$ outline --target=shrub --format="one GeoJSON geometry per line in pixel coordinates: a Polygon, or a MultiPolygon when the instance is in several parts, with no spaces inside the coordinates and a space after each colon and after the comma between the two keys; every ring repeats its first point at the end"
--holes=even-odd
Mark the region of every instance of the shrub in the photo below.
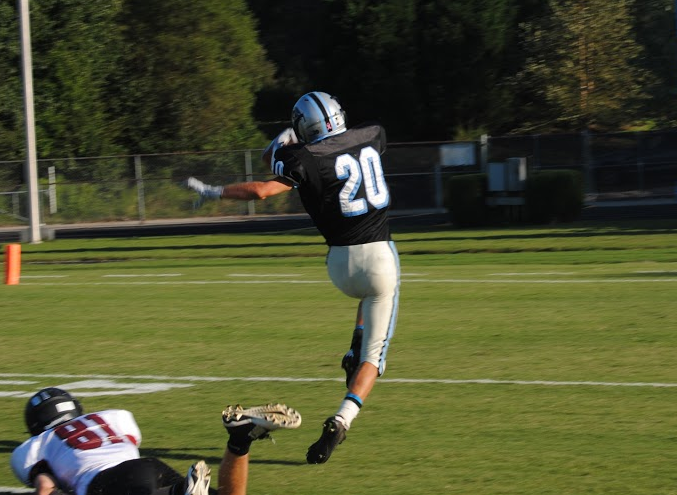
{"type": "Polygon", "coordinates": [[[452,223],[459,227],[467,227],[484,225],[487,220],[487,208],[486,201],[487,179],[486,174],[467,174],[452,177],[448,181],[446,191],[445,200],[446,206],[450,212],[452,223]]]}
{"type": "Polygon", "coordinates": [[[525,194],[527,214],[530,221],[536,223],[548,223],[556,221],[562,222],[573,221],[579,217],[582,209],[583,201],[583,182],[581,172],[570,170],[553,170],[537,172],[527,178],[525,194]]]}

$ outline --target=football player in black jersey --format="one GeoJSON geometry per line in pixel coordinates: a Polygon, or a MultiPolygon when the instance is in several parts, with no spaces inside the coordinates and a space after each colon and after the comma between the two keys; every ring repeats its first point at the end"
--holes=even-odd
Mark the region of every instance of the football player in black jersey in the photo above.
{"type": "Polygon", "coordinates": [[[301,97],[292,109],[292,126],[278,135],[265,150],[262,157],[277,177],[267,181],[244,182],[222,186],[210,186],[191,176],[185,184],[205,198],[223,198],[245,200],[261,199],[296,189],[306,210],[328,245],[327,265],[328,273],[334,285],[347,295],[360,300],[350,349],[342,360],[348,391],[335,414],[326,420],[319,440],[310,446],[306,456],[308,464],[326,463],[337,445],[341,443],[377,379],[385,371],[387,351],[396,326],[400,281],[399,258],[390,234],[387,211],[390,205],[390,194],[383,173],[381,157],[386,148],[385,130],[379,125],[362,125],[348,129],[344,111],[336,98],[323,92],[313,91],[301,97]]]}

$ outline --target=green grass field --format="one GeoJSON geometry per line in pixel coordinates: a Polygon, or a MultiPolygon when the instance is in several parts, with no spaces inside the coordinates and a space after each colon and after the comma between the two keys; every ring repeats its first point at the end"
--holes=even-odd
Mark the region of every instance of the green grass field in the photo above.
{"type": "Polygon", "coordinates": [[[220,410],[229,403],[285,402],[303,413],[301,428],[275,434],[276,443],[262,441],[252,446],[251,495],[436,494],[492,495],[677,494],[677,221],[571,225],[528,229],[478,230],[427,229],[395,232],[402,263],[401,309],[385,372],[344,441],[326,465],[305,465],[305,449],[318,438],[323,420],[335,412],[345,391],[340,361],[350,341],[356,303],[330,284],[324,268],[325,246],[313,230],[281,234],[78,240],[61,240],[24,247],[21,285],[0,287],[0,487],[19,487],[9,468],[10,452],[24,439],[23,410],[25,399],[16,395],[50,385],[65,386],[81,397],[87,411],[118,406],[133,411],[143,431],[142,454],[158,456],[183,473],[195,459],[205,458],[216,472],[227,436],[220,423],[220,410]],[[163,383],[168,389],[149,393],[139,393],[163,383]]]}

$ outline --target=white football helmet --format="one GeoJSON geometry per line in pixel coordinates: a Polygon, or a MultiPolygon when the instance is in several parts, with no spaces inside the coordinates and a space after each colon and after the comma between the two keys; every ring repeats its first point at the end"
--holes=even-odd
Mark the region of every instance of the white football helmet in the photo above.
{"type": "Polygon", "coordinates": [[[327,137],[343,133],[347,130],[345,113],[336,98],[324,92],[313,91],[302,96],[295,104],[292,111],[292,127],[300,141],[308,144],[317,142],[327,137]]]}

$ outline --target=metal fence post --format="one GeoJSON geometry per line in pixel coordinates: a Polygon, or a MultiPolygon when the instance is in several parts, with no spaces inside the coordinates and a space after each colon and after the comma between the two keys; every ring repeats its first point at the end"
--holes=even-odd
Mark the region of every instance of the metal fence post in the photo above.
{"type": "Polygon", "coordinates": [[[435,208],[443,208],[443,191],[442,170],[442,166],[438,161],[434,166],[434,179],[435,185],[434,189],[435,193],[435,208]]]}
{"type": "MultiPolygon", "coordinates": [[[[252,163],[251,150],[245,150],[245,170],[246,182],[252,182],[253,178],[252,163]]],[[[248,215],[255,215],[255,201],[253,200],[247,201],[248,215]]]]}
{"type": "Polygon", "coordinates": [[[489,137],[486,133],[480,136],[480,169],[482,173],[487,173],[488,169],[489,143],[489,137]]]}
{"type": "Polygon", "coordinates": [[[636,131],[635,135],[637,142],[636,146],[637,152],[637,163],[638,185],[638,191],[643,192],[645,187],[644,174],[644,168],[643,155],[641,134],[636,131]]]}
{"type": "Polygon", "coordinates": [[[539,133],[533,136],[533,158],[532,165],[535,170],[540,169],[541,163],[541,154],[540,137],[539,133]]]}
{"type": "Polygon", "coordinates": [[[142,167],[141,158],[139,155],[135,155],[134,158],[135,170],[135,174],[137,189],[137,195],[138,209],[139,219],[142,223],[145,221],[145,198],[144,183],[142,173],[142,167]]]}
{"type": "Polygon", "coordinates": [[[56,181],[55,166],[49,166],[48,169],[48,175],[49,189],[48,187],[49,195],[49,206],[50,214],[54,214],[57,213],[57,204],[56,185],[56,181]]]}
{"type": "Polygon", "coordinates": [[[11,194],[12,202],[12,208],[13,216],[17,218],[24,219],[21,215],[20,206],[20,200],[19,196],[20,192],[14,192],[11,194]]]}
{"type": "Polygon", "coordinates": [[[591,147],[591,136],[588,130],[584,130],[581,134],[582,156],[586,187],[585,186],[586,193],[594,194],[596,190],[594,175],[594,165],[592,160],[591,147]]]}

